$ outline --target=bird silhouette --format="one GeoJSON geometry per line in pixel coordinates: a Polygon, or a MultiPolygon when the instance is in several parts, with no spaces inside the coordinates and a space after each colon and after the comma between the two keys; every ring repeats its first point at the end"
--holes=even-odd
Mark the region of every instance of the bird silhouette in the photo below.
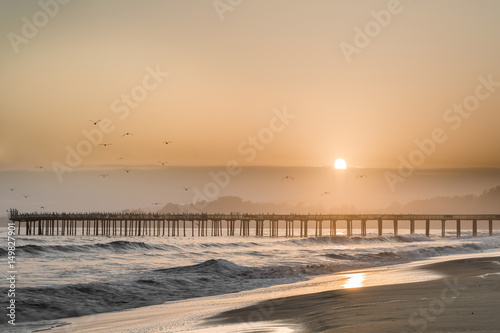
{"type": "Polygon", "coordinates": [[[103,144],[98,144],[105,147],[113,144],[107,143],[101,143],[103,144]]]}
{"type": "Polygon", "coordinates": [[[156,202],[152,204],[156,206],[159,205],[161,204],[159,202],[156,202]]]}
{"type": "Polygon", "coordinates": [[[23,194],[23,195],[26,200],[29,196],[30,198],[30,194],[26,195],[27,194],[23,194]]]}
{"type": "Polygon", "coordinates": [[[181,187],[186,191],[188,191],[190,188],[191,187],[181,187]]]}
{"type": "Polygon", "coordinates": [[[368,176],[366,175],[362,174],[364,175],[358,175],[357,174],[356,179],[360,179],[365,178],[368,176]]]}
{"type": "Polygon", "coordinates": [[[102,120],[92,121],[94,120],[88,120],[91,122],[95,125],[97,125],[97,123],[98,123],[102,120]]]}
{"type": "Polygon", "coordinates": [[[39,207],[42,209],[45,209],[45,207],[43,206],[39,207]]]}
{"type": "Polygon", "coordinates": [[[168,162],[164,162],[160,161],[159,162],[162,166],[166,166],[164,165],[168,162]]]}
{"type": "Polygon", "coordinates": [[[116,160],[121,161],[119,160],[124,160],[126,158],[120,157],[116,160]]]}
{"type": "Polygon", "coordinates": [[[126,136],[130,136],[130,135],[134,136],[134,134],[129,132],[125,133],[121,136],[123,137],[126,136]]]}
{"type": "Polygon", "coordinates": [[[109,176],[109,174],[100,174],[99,177],[103,177],[104,178],[109,176]]]}
{"type": "Polygon", "coordinates": [[[163,141],[163,143],[165,143],[167,145],[173,142],[171,141],[163,141]]]}
{"type": "Polygon", "coordinates": [[[16,189],[14,188],[10,188],[9,187],[10,191],[14,191],[16,189]]]}
{"type": "Polygon", "coordinates": [[[37,166],[34,168],[39,169],[45,169],[45,167],[41,166],[37,166]]]}
{"type": "Polygon", "coordinates": [[[128,174],[130,171],[130,169],[124,169],[124,171],[128,174]]]}
{"type": "Polygon", "coordinates": [[[287,180],[285,179],[294,180],[294,178],[290,176],[286,176],[280,179],[283,180],[287,180]]]}
{"type": "Polygon", "coordinates": [[[332,195],[332,193],[327,191],[326,191],[322,193],[321,196],[326,195],[332,195]]]}

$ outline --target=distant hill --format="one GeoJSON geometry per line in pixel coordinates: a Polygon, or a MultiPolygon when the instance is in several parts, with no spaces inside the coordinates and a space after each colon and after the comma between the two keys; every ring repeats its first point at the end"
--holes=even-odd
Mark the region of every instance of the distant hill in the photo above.
{"type": "Polygon", "coordinates": [[[480,195],[470,195],[446,197],[444,196],[412,201],[406,204],[401,204],[396,202],[384,209],[366,211],[357,209],[353,206],[344,206],[327,209],[321,205],[306,205],[302,203],[294,205],[286,203],[267,203],[246,201],[239,197],[233,196],[225,196],[209,202],[203,202],[195,204],[183,205],[169,203],[162,208],[159,212],[168,213],[195,213],[199,212],[214,213],[228,213],[232,212],[245,213],[267,213],[286,214],[291,213],[310,214],[343,213],[410,213],[435,214],[450,213],[454,214],[477,213],[493,213],[500,214],[500,185],[499,186],[486,190],[480,195]]]}
{"type": "Polygon", "coordinates": [[[427,199],[415,200],[403,205],[398,203],[394,203],[385,210],[385,212],[392,213],[425,213],[434,214],[445,213],[464,214],[468,213],[475,214],[486,214],[491,213],[500,214],[500,186],[497,186],[490,189],[486,190],[480,195],[470,195],[446,197],[444,196],[427,199]]]}
{"type": "Polygon", "coordinates": [[[274,213],[278,214],[299,213],[325,213],[325,208],[321,205],[315,205],[311,206],[300,203],[296,205],[291,205],[287,203],[264,203],[248,201],[244,201],[242,198],[234,196],[224,196],[210,202],[200,202],[196,204],[182,205],[174,204],[170,203],[165,206],[159,211],[165,213],[194,213],[198,212],[215,213],[228,213],[232,212],[245,213],[274,213]]]}

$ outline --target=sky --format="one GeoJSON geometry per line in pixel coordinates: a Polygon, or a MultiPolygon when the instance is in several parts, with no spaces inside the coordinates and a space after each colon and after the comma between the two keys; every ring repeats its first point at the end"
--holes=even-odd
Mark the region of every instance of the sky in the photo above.
{"type": "MultiPolygon", "coordinates": [[[[230,177],[240,177],[239,167],[309,168],[310,172],[332,166],[336,158],[343,158],[354,176],[373,169],[393,170],[380,173],[385,192],[395,193],[416,170],[500,169],[499,143],[500,103],[500,19],[500,2],[493,0],[394,1],[258,0],[112,1],[78,0],[0,1],[0,71],[0,174],[3,206],[14,204],[9,188],[32,176],[52,192],[61,187],[89,195],[80,185],[71,188],[69,178],[79,178],[81,183],[92,184],[108,180],[98,175],[129,170],[145,172],[144,178],[160,179],[165,167],[176,170],[176,181],[201,188],[211,179],[196,183],[186,170],[196,170],[207,179],[207,169],[233,171],[230,177]],[[40,180],[50,178],[50,186],[40,180]]],[[[31,208],[67,195],[62,191],[59,197],[28,199],[20,204],[31,208]]],[[[113,209],[133,204],[132,197],[118,205],[112,198],[121,194],[117,189],[107,197],[113,209]]],[[[180,194],[165,195],[162,201],[183,201],[180,194]]],[[[230,191],[253,198],[256,188],[249,191],[230,191]]],[[[263,168],[259,175],[270,175],[272,168],[263,168]]],[[[94,203],[80,208],[99,207],[94,203]]],[[[288,200],[285,195],[272,200],[288,200]]],[[[490,186],[497,185],[495,176],[490,186]]]]}

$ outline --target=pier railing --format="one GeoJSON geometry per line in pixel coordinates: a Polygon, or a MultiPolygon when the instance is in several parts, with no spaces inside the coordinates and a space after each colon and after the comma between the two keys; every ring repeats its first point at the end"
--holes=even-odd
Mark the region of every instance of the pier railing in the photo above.
{"type": "Polygon", "coordinates": [[[155,213],[110,213],[102,212],[80,213],[21,213],[16,209],[10,209],[9,214],[9,219],[17,224],[18,235],[23,229],[25,235],[90,235],[121,236],[220,236],[224,235],[233,236],[262,236],[266,234],[273,237],[280,236],[292,237],[296,236],[305,237],[309,236],[309,226],[314,225],[314,236],[323,236],[326,222],[326,235],[336,236],[338,232],[338,222],[343,222],[345,226],[345,235],[352,236],[356,234],[362,236],[367,236],[367,222],[376,221],[378,235],[383,236],[383,224],[392,223],[392,235],[398,235],[400,228],[399,221],[409,221],[409,234],[415,234],[415,228],[416,222],[425,222],[425,236],[430,236],[431,222],[440,223],[441,237],[446,235],[446,225],[453,224],[457,238],[461,236],[463,221],[470,221],[472,225],[472,235],[477,237],[479,220],[487,223],[489,236],[493,235],[494,223],[500,223],[500,214],[340,214],[242,214],[238,213],[222,214],[194,213],[177,214],[155,213]],[[295,227],[300,227],[300,232],[295,234],[295,227]],[[354,222],[360,231],[355,233],[354,222]]]}

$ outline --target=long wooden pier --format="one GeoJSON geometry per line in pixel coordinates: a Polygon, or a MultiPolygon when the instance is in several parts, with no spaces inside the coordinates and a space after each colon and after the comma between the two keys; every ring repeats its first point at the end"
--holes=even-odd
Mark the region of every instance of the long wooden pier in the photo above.
{"type": "Polygon", "coordinates": [[[460,238],[462,230],[462,222],[470,221],[472,225],[472,236],[478,236],[478,221],[485,221],[488,225],[488,232],[491,237],[494,231],[493,223],[500,223],[500,214],[443,215],[427,214],[320,214],[313,215],[293,214],[192,214],[130,213],[19,213],[17,209],[9,209],[9,219],[16,224],[18,234],[31,235],[71,236],[75,235],[112,236],[234,236],[265,236],[305,237],[312,236],[309,226],[314,226],[314,237],[323,236],[326,222],[326,236],[336,236],[339,229],[338,222],[343,223],[346,236],[367,236],[367,222],[376,222],[377,235],[382,236],[384,223],[392,223],[393,236],[399,235],[400,221],[409,221],[409,234],[415,234],[415,222],[420,221],[425,222],[425,235],[430,236],[431,222],[440,224],[441,236],[445,238],[446,230],[446,224],[452,224],[456,231],[456,236],[460,238]],[[359,232],[355,234],[353,225],[356,221],[359,226],[359,232]],[[295,235],[295,227],[299,227],[300,231],[295,235]],[[279,228],[280,221],[283,228],[279,228]]]}

